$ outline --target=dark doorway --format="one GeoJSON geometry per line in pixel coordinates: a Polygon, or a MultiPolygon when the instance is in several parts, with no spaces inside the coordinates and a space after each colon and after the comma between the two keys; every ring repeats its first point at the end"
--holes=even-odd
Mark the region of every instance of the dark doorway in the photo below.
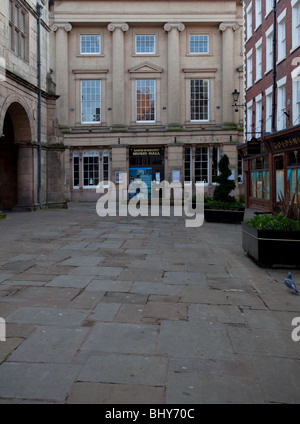
{"type": "Polygon", "coordinates": [[[11,210],[17,203],[17,196],[18,198],[17,189],[18,165],[18,149],[15,143],[15,138],[13,124],[9,112],[7,112],[4,120],[3,133],[2,137],[0,139],[0,209],[5,210],[11,210]]]}

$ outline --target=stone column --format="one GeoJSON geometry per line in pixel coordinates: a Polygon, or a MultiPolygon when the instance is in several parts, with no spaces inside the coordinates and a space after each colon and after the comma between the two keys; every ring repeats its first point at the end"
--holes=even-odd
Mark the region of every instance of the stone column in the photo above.
{"type": "Polygon", "coordinates": [[[68,125],[69,121],[69,88],[68,86],[69,82],[68,73],[69,75],[68,62],[68,34],[72,29],[72,25],[68,23],[57,23],[52,25],[51,29],[56,33],[56,94],[61,97],[57,100],[58,115],[59,119],[59,124],[64,125],[68,125]]]}
{"type": "Polygon", "coordinates": [[[108,29],[112,34],[112,46],[113,66],[112,64],[113,72],[113,105],[112,109],[113,113],[113,126],[125,126],[125,82],[124,77],[125,73],[124,44],[124,34],[129,28],[128,24],[124,23],[111,23],[108,25],[108,29]]]}
{"type": "Polygon", "coordinates": [[[239,23],[220,23],[219,28],[222,33],[222,106],[223,122],[230,122],[234,121],[234,109],[232,106],[233,102],[232,93],[236,87],[235,86],[235,74],[234,39],[234,32],[239,29],[239,23]]]}
{"type": "Polygon", "coordinates": [[[180,124],[180,55],[179,51],[180,47],[179,40],[179,32],[184,31],[185,27],[183,23],[165,23],[164,29],[168,34],[168,124],[180,124]]]}

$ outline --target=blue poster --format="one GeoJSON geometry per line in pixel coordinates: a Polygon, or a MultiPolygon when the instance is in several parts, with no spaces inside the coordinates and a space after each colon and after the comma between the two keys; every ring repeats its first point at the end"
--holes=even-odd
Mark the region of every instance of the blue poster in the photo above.
{"type": "Polygon", "coordinates": [[[129,193],[129,197],[130,199],[136,195],[138,194],[136,189],[139,189],[140,181],[144,182],[147,185],[148,189],[148,193],[140,193],[145,197],[151,197],[151,192],[152,174],[152,170],[151,166],[146,168],[129,168],[129,182],[130,186],[129,193]]]}

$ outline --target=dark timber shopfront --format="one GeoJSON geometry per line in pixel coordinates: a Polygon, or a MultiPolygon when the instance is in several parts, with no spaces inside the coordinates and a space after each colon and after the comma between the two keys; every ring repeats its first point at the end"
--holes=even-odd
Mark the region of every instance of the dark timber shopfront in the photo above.
{"type": "Polygon", "coordinates": [[[255,155],[249,153],[247,149],[247,144],[238,145],[238,150],[244,161],[246,207],[253,209],[260,210],[271,211],[278,202],[281,194],[292,197],[295,193],[296,200],[300,201],[300,125],[289,130],[282,131],[266,136],[261,142],[260,153],[255,155]]]}

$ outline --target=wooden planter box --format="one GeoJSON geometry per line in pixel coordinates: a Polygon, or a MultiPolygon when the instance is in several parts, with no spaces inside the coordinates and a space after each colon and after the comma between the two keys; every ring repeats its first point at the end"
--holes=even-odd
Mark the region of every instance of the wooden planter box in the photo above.
{"type": "Polygon", "coordinates": [[[231,210],[211,209],[204,209],[204,215],[205,221],[209,222],[228,223],[237,224],[241,224],[244,218],[244,210],[231,210]]]}
{"type": "Polygon", "coordinates": [[[291,268],[300,269],[300,231],[287,231],[265,230],[259,230],[244,223],[242,223],[242,246],[249,256],[253,259],[260,265],[264,267],[279,268],[291,268]]]}

